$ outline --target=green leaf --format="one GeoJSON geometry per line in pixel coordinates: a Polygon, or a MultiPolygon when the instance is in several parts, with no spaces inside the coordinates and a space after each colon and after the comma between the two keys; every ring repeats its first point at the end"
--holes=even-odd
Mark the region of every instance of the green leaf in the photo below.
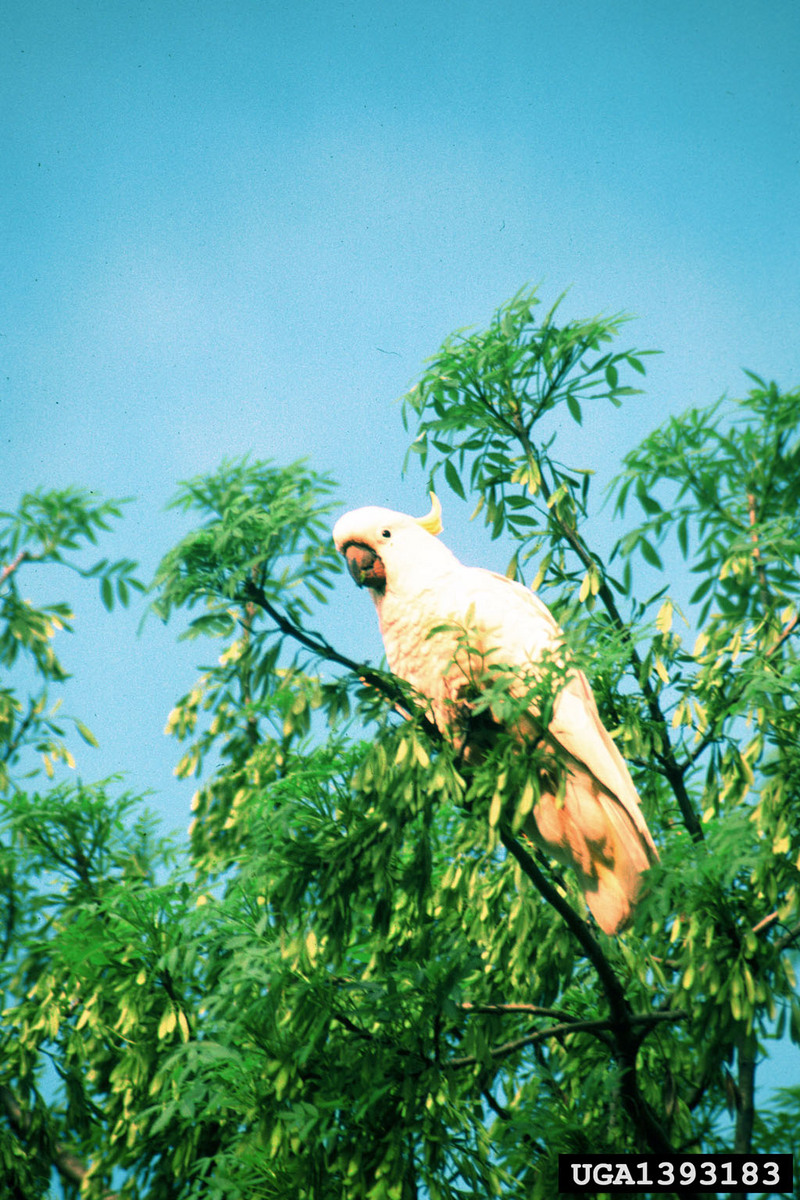
{"type": "Polygon", "coordinates": [[[92,731],[82,722],[75,718],[73,718],[74,725],[82,739],[88,744],[94,747],[98,747],[98,743],[92,731]]]}
{"type": "Polygon", "coordinates": [[[659,569],[663,569],[663,563],[658,553],[649,541],[642,536],[640,536],[637,543],[643,558],[650,565],[659,569]]]}
{"type": "Polygon", "coordinates": [[[567,406],[571,415],[578,425],[582,425],[582,413],[580,405],[578,401],[572,393],[568,392],[566,396],[566,400],[567,406]]]}
{"type": "Polygon", "coordinates": [[[447,482],[450,487],[463,501],[466,497],[460,478],[453,464],[451,459],[446,459],[444,465],[444,471],[447,482]]]}
{"type": "Polygon", "coordinates": [[[104,576],[101,580],[100,585],[100,593],[102,602],[105,608],[109,611],[113,610],[114,602],[114,595],[113,586],[111,580],[108,576],[104,576]]]}
{"type": "Polygon", "coordinates": [[[702,581],[692,594],[689,602],[693,604],[698,602],[709,593],[714,585],[715,581],[713,577],[709,577],[702,581]]]}
{"type": "Polygon", "coordinates": [[[640,503],[648,515],[655,515],[659,514],[663,511],[660,503],[653,497],[642,491],[640,495],[637,491],[637,497],[640,503]]]}
{"type": "Polygon", "coordinates": [[[794,995],[790,1001],[790,1035],[792,1042],[796,1045],[800,1045],[800,1003],[794,995]]]}

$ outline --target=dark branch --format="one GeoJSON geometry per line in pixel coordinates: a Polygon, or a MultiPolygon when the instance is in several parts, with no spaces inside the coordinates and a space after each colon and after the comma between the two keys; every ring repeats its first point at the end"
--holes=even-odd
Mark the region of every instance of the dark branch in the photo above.
{"type": "MultiPolygon", "coordinates": [[[[599,1033],[614,1030],[615,1022],[608,1018],[604,1019],[581,1020],[577,1019],[566,1021],[535,1031],[492,1048],[488,1052],[490,1057],[494,1059],[504,1057],[530,1045],[548,1038],[583,1032],[599,1033]]],[[[659,1023],[680,1021],[688,1019],[689,1013],[682,1010],[672,1012],[632,1015],[629,1020],[631,1025],[651,1026],[659,1023]]],[[[456,1069],[481,1063],[484,1059],[471,1055],[448,1060],[447,1066],[456,1069]]]]}
{"type": "Polygon", "coordinates": [[[37,715],[37,702],[29,699],[28,712],[18,725],[13,737],[8,741],[0,759],[4,762],[10,762],[22,745],[26,734],[33,724],[37,715]]]}
{"type": "Polygon", "coordinates": [[[413,695],[391,675],[358,662],[339,652],[321,635],[307,631],[289,619],[273,605],[259,586],[250,580],[244,589],[244,600],[261,608],[283,634],[294,639],[318,657],[344,667],[386,698],[394,706],[406,712],[411,712],[418,719],[428,735],[438,743],[442,740],[441,732],[419,705],[414,702],[413,695]]]}
{"type": "MultiPolygon", "coordinates": [[[[733,1152],[744,1155],[751,1153],[753,1132],[755,1117],[755,1083],[757,1056],[757,1038],[754,1032],[746,1033],[743,1029],[737,1047],[738,1072],[735,1089],[736,1117],[733,1152]]],[[[732,1194],[732,1200],[746,1200],[746,1193],[732,1194]]]]}
{"type": "Polygon", "coordinates": [[[779,954],[787,949],[800,935],[800,922],[787,931],[782,937],[775,942],[775,948],[779,954]]]}
{"type": "Polygon", "coordinates": [[[517,861],[521,868],[548,903],[557,911],[581,946],[585,956],[593,965],[598,975],[614,1018],[624,1024],[629,1019],[630,1009],[622,987],[590,928],[547,878],[521,843],[502,825],[499,832],[502,843],[517,861]]]}
{"type": "Polygon", "coordinates": [[[503,844],[548,903],[560,914],[595,969],[608,1003],[611,1015],[608,1026],[613,1035],[615,1052],[621,1067],[620,1083],[621,1097],[627,1113],[643,1143],[657,1153],[671,1153],[673,1147],[649,1105],[639,1090],[636,1075],[636,1058],[642,1035],[636,1031],[634,1018],[621,984],[597,941],[586,924],[544,875],[531,856],[509,832],[501,826],[500,837],[503,844]]]}

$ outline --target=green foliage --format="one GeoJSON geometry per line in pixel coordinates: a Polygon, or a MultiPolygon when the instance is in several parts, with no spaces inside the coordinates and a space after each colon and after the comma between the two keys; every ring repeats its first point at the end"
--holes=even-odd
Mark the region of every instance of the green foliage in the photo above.
{"type": "MultiPolygon", "coordinates": [[[[0,846],[0,976],[4,993],[0,1079],[0,1172],[25,1200],[47,1196],[53,1167],[69,1195],[169,1200],[478,1200],[552,1197],[559,1151],[795,1150],[800,1116],[797,1088],[771,1097],[756,1091],[760,1057],[780,1037],[800,1041],[793,953],[800,931],[800,754],[797,741],[797,416],[799,398],[755,377],[747,398],[674,417],[627,457],[615,487],[617,516],[639,506],[606,562],[591,541],[591,472],[554,458],[556,416],[579,421],[605,399],[617,405],[644,371],[644,353],[612,350],[622,318],[558,322],[558,305],[537,322],[537,296],[524,291],[499,310],[486,333],[462,332],[445,343],[403,405],[421,464],[460,496],[472,492],[494,536],[509,539],[511,575],[533,562],[576,656],[590,673],[605,722],[630,762],[661,854],[631,928],[612,940],[592,925],[576,883],[519,833],[536,800],[539,763],[510,736],[494,735],[474,762],[436,732],[422,699],[388,674],[347,660],[315,628],[339,567],[328,533],[332,483],[304,466],[240,462],[183,485],[175,503],[198,524],[161,562],[152,606],[163,619],[188,611],[188,637],[213,637],[217,657],[168,716],[167,731],[185,745],[178,773],[197,777],[189,855],[159,840],[141,802],[114,784],[7,788],[0,846]],[[696,628],[690,649],[670,583],[647,597],[636,584],[640,556],[651,572],[675,554],[671,539],[699,582],[684,611],[696,628]]],[[[49,643],[71,617],[57,606],[32,610],[18,638],[20,548],[64,563],[98,521],[40,497],[5,537],[0,647],[16,641],[49,684],[62,678],[49,643]]],[[[501,669],[474,701],[472,737],[488,712],[512,714],[522,703],[501,669]]],[[[19,713],[1,728],[9,763],[22,749],[19,713]]],[[[103,563],[81,574],[128,580],[130,567],[103,563]]],[[[34,736],[54,737],[43,708],[34,736]]]]}
{"type": "MultiPolygon", "coordinates": [[[[434,457],[431,481],[441,466],[447,484],[464,500],[466,476],[470,492],[478,498],[474,516],[481,512],[495,539],[505,532],[513,536],[515,547],[508,574],[515,576],[519,565],[536,555],[540,565],[534,588],[552,571],[560,579],[573,576],[567,564],[568,531],[575,532],[578,515],[584,515],[592,471],[565,468],[548,454],[555,439],[552,431],[540,437],[539,427],[560,408],[581,425],[585,406],[604,399],[616,406],[639,390],[620,381],[620,369],[631,368],[638,375],[644,374],[643,358],[651,352],[605,351],[625,323],[625,316],[555,323],[562,297],[536,324],[537,293],[523,290],[497,312],[487,332],[462,331],[448,338],[429,364],[429,369],[403,400],[403,422],[417,421],[417,431],[409,451],[419,455],[423,467],[434,457]]],[[[589,561],[586,587],[595,595],[595,574],[589,561]]]]}
{"type": "Polygon", "coordinates": [[[185,481],[171,506],[196,516],[203,522],[163,559],[154,581],[159,593],[153,608],[165,621],[175,608],[192,608],[202,601],[207,612],[193,619],[185,636],[230,634],[240,617],[230,604],[243,597],[250,583],[256,583],[268,600],[278,603],[295,622],[310,614],[308,596],[320,603],[340,567],[324,519],[334,506],[322,500],[334,489],[331,480],[308,469],[302,461],[281,469],[262,462],[224,463],[216,475],[185,481]]]}
{"type": "MultiPolygon", "coordinates": [[[[90,493],[72,489],[24,494],[16,512],[0,512],[0,664],[7,669],[22,665],[33,678],[33,690],[24,703],[17,688],[0,686],[0,796],[11,785],[10,771],[30,748],[37,752],[50,778],[58,761],[74,767],[74,759],[65,742],[64,717],[57,718],[60,700],[48,707],[49,687],[68,678],[52,646],[57,633],[71,630],[74,617],[70,607],[62,602],[34,604],[19,593],[20,578],[29,578],[32,568],[64,566],[84,578],[98,578],[102,603],[111,611],[117,598],[124,606],[129,603],[131,588],[140,592],[145,588],[133,575],[137,564],[127,559],[111,562],[104,558],[87,567],[80,558],[87,545],[96,546],[98,534],[110,529],[110,520],[120,517],[123,501],[96,501],[90,493]]],[[[95,744],[91,731],[77,718],[66,718],[88,744],[95,744]]]]}

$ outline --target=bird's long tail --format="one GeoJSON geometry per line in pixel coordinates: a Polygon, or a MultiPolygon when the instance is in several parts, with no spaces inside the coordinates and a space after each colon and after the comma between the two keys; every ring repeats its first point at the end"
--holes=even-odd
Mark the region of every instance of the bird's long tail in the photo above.
{"type": "Polygon", "coordinates": [[[557,800],[553,794],[543,793],[536,805],[526,831],[560,862],[573,868],[576,872],[588,906],[602,929],[609,934],[617,933],[629,922],[634,905],[641,894],[643,873],[659,858],[651,839],[635,824],[625,806],[578,763],[568,766],[564,797],[557,800]]]}

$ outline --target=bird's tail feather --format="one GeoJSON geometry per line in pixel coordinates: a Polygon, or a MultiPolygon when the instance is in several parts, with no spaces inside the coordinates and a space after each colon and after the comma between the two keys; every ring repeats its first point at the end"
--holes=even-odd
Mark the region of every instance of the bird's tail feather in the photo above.
{"type": "Polygon", "coordinates": [[[527,832],[560,862],[575,869],[587,903],[599,925],[608,934],[616,933],[627,924],[642,887],[642,875],[657,857],[654,847],[633,822],[625,806],[605,789],[591,773],[574,767],[568,771],[564,797],[558,801],[553,794],[542,794],[532,813],[535,822],[529,822],[527,832]]]}

